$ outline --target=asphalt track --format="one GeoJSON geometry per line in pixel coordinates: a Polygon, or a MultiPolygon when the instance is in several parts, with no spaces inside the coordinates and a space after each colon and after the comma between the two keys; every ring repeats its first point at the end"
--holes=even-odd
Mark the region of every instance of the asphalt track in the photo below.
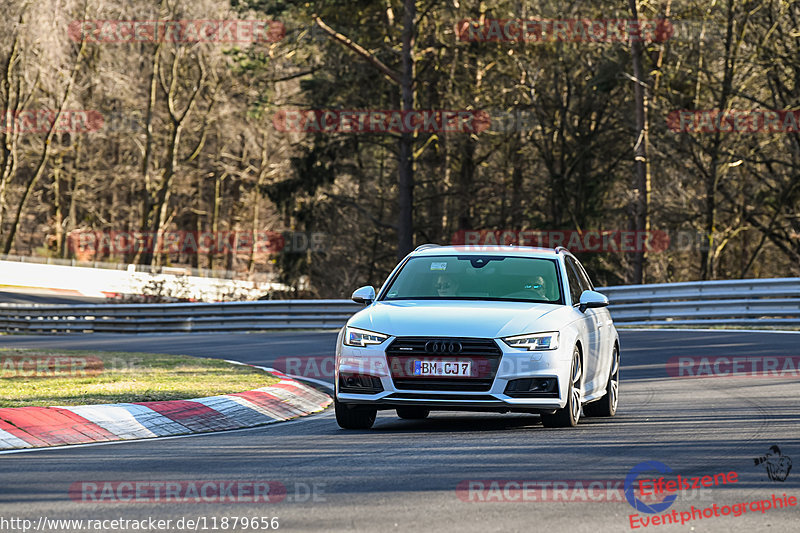
{"type": "MultiPolygon", "coordinates": [[[[40,517],[68,519],[172,519],[171,532],[177,519],[205,517],[207,530],[223,517],[280,517],[280,531],[631,531],[629,517],[635,510],[625,501],[585,501],[576,490],[565,494],[579,501],[524,501],[496,501],[522,494],[481,493],[493,501],[470,501],[469,494],[455,491],[465,480],[622,480],[637,463],[658,460],[685,477],[737,471],[738,483],[682,494],[666,513],[716,504],[720,506],[770,498],[772,494],[800,497],[800,466],[796,466],[784,482],[770,481],[753,459],[777,444],[784,455],[800,462],[800,385],[797,377],[669,378],[664,364],[676,355],[710,356],[800,356],[800,335],[783,333],[651,331],[623,331],[621,403],[615,419],[583,419],[576,429],[544,429],[534,415],[507,415],[435,413],[425,421],[402,421],[389,411],[381,413],[372,431],[340,431],[330,412],[303,420],[250,430],[189,437],[48,450],[0,456],[0,530],[15,531],[1,519],[28,518],[36,525],[40,517]],[[79,502],[68,497],[70,485],[82,481],[280,481],[289,493],[280,503],[203,503],[79,502]],[[316,486],[315,498],[306,497],[307,489],[316,486]]],[[[145,351],[212,356],[268,366],[281,356],[320,356],[332,353],[334,333],[274,333],[270,334],[9,336],[0,337],[1,347],[145,351]]],[[[797,531],[800,507],[707,518],[676,526],[651,526],[637,531],[797,531]]]]}

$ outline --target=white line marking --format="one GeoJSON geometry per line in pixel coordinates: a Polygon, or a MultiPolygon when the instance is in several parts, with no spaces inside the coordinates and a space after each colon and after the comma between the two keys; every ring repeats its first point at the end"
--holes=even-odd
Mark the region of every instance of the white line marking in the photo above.
{"type": "Polygon", "coordinates": [[[107,431],[115,435],[121,439],[130,439],[154,437],[159,436],[146,427],[137,420],[130,411],[120,405],[106,404],[104,405],[62,406],[62,408],[70,411],[101,427],[107,431]]]}

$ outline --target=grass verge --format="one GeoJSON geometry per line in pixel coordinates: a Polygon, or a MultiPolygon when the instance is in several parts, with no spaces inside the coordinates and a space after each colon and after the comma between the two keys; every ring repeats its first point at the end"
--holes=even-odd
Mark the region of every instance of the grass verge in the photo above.
{"type": "Polygon", "coordinates": [[[0,407],[48,406],[79,405],[187,399],[244,391],[267,386],[278,381],[274,376],[252,367],[228,363],[218,359],[190,357],[181,355],[53,350],[0,349],[0,407]]]}

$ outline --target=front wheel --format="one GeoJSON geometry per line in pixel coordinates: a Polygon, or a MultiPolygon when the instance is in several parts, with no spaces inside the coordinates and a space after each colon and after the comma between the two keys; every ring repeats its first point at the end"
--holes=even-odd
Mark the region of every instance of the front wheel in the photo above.
{"type": "Polygon", "coordinates": [[[542,424],[546,427],[573,427],[577,425],[580,417],[581,409],[581,390],[582,368],[579,349],[575,346],[573,357],[571,377],[567,393],[567,402],[564,408],[558,409],[554,414],[541,414],[542,424]]]}
{"type": "Polygon", "coordinates": [[[377,409],[373,407],[363,406],[349,406],[335,401],[334,404],[337,423],[342,429],[370,429],[376,420],[377,409]]]}
{"type": "Polygon", "coordinates": [[[615,347],[612,356],[612,366],[610,372],[605,394],[601,399],[584,406],[584,415],[591,417],[613,417],[617,409],[619,393],[619,378],[620,358],[618,349],[615,347]]]}

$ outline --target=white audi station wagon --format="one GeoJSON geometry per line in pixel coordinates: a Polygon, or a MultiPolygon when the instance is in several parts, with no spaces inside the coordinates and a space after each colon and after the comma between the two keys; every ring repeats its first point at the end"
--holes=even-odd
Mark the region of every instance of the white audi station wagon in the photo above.
{"type": "Polygon", "coordinates": [[[581,416],[614,417],[618,401],[620,348],[618,335],[608,311],[608,298],[594,290],[591,280],[578,260],[564,248],[499,247],[422,245],[402,260],[376,294],[373,287],[358,288],[351,299],[367,306],[350,318],[337,339],[335,374],[335,413],[340,428],[365,430],[373,425],[378,410],[394,410],[403,419],[423,419],[433,410],[538,413],[545,427],[574,427],[581,416]]]}

